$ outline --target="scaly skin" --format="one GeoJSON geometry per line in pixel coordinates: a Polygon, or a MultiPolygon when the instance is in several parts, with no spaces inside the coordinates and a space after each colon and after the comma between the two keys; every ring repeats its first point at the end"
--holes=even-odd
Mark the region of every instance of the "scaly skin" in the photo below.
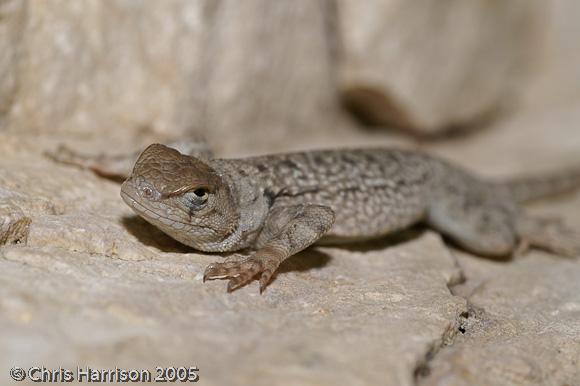
{"type": "Polygon", "coordinates": [[[556,222],[528,218],[519,205],[520,201],[575,188],[579,180],[579,173],[572,172],[553,177],[522,179],[504,183],[484,181],[451,164],[423,153],[392,149],[331,150],[273,155],[240,159],[199,159],[155,143],[144,150],[135,164],[132,175],[122,184],[121,194],[126,203],[139,215],[175,239],[198,250],[212,252],[227,252],[250,248],[256,251],[244,260],[232,259],[208,265],[203,279],[229,279],[228,292],[240,287],[259,277],[261,292],[282,261],[316,242],[344,242],[377,238],[423,221],[467,250],[483,255],[505,257],[528,246],[536,246],[561,254],[576,255],[580,249],[580,237],[556,222]]]}

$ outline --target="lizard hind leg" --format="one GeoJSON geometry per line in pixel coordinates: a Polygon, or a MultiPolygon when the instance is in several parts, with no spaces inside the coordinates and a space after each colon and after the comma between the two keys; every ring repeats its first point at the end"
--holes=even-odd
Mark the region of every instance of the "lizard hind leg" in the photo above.
{"type": "Polygon", "coordinates": [[[509,205],[503,205],[485,199],[481,197],[469,198],[456,197],[452,200],[438,200],[429,210],[427,220],[428,225],[438,231],[469,252],[484,256],[498,258],[509,258],[517,250],[520,243],[515,224],[517,209],[509,205]]]}
{"type": "Polygon", "coordinates": [[[557,218],[538,218],[522,217],[517,224],[517,230],[520,238],[533,247],[539,248],[555,254],[567,257],[578,257],[580,254],[580,232],[570,228],[557,218]]]}

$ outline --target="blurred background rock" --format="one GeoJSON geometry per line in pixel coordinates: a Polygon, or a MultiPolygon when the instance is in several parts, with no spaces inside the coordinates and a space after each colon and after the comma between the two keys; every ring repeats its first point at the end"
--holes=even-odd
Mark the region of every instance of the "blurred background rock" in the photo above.
{"type": "Polygon", "coordinates": [[[580,4],[572,0],[528,0],[494,1],[429,0],[417,3],[400,0],[273,1],[173,0],[154,2],[131,0],[40,1],[0,0],[0,130],[34,133],[63,133],[75,140],[106,136],[129,138],[145,133],[160,137],[178,137],[193,132],[205,134],[213,145],[224,153],[251,153],[298,147],[305,142],[325,144],[328,138],[345,138],[365,124],[427,137],[482,127],[503,114],[530,106],[539,108],[563,98],[577,98],[580,91],[580,54],[577,46],[580,36],[580,4]]]}

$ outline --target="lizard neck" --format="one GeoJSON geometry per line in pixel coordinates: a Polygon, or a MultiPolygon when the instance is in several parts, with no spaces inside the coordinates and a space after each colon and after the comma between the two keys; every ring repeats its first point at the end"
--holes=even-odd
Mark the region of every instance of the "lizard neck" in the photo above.
{"type": "Polygon", "coordinates": [[[272,199],[268,193],[264,182],[256,178],[251,166],[237,160],[233,162],[230,160],[215,160],[211,162],[211,167],[218,172],[223,181],[227,184],[231,194],[236,200],[238,219],[236,226],[230,235],[221,242],[215,243],[215,247],[219,248],[221,244],[228,245],[232,245],[236,249],[246,248],[254,243],[266,221],[272,203],[272,199]]]}

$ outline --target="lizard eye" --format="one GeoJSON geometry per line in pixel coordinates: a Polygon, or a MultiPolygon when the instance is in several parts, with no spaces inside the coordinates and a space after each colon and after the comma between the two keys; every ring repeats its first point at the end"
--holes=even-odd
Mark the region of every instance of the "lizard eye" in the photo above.
{"type": "Polygon", "coordinates": [[[198,188],[194,190],[184,193],[184,202],[187,207],[192,210],[198,210],[203,208],[207,202],[209,197],[209,193],[207,189],[203,188],[198,188]]]}

